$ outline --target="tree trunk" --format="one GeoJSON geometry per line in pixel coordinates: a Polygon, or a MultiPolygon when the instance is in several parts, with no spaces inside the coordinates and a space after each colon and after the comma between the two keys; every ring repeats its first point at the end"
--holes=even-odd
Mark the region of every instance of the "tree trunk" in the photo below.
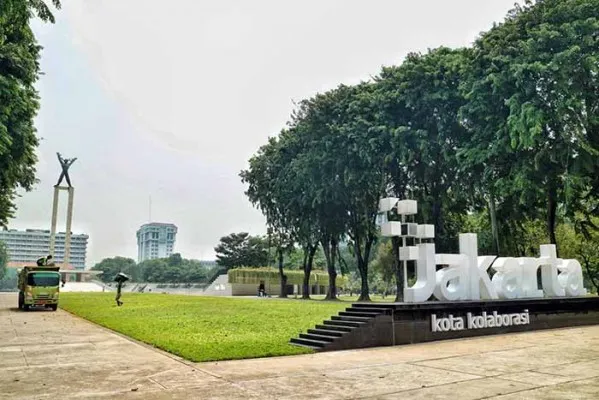
{"type": "Polygon", "coordinates": [[[338,247],[337,245],[337,260],[340,267],[340,271],[342,276],[344,275],[349,274],[349,269],[344,259],[341,254],[339,245],[338,247]]]}
{"type": "Polygon", "coordinates": [[[361,290],[360,295],[358,299],[359,302],[370,302],[371,300],[369,296],[368,274],[368,272],[367,268],[359,268],[359,270],[361,278],[361,290]]]}
{"type": "Polygon", "coordinates": [[[326,295],[325,300],[336,300],[336,277],[337,275],[335,267],[335,260],[337,243],[334,238],[326,238],[322,243],[323,247],[323,251],[327,262],[327,267],[329,278],[329,287],[326,295]]]}
{"type": "Polygon", "coordinates": [[[442,211],[442,207],[439,199],[438,201],[438,196],[436,196],[432,206],[432,215],[433,221],[435,228],[435,239],[437,250],[439,253],[448,252],[450,249],[447,243],[447,239],[445,236],[443,218],[442,211]]]}
{"type": "Polygon", "coordinates": [[[366,243],[364,246],[364,250],[363,254],[360,242],[359,237],[355,237],[354,245],[357,261],[357,266],[360,273],[361,281],[361,288],[360,295],[358,301],[363,302],[367,302],[371,301],[369,295],[368,272],[368,261],[370,249],[371,243],[372,245],[372,240],[366,238],[366,243]]]}
{"type": "Polygon", "coordinates": [[[283,268],[283,250],[280,246],[277,250],[278,250],[278,266],[280,277],[281,284],[280,295],[281,298],[286,298],[287,296],[287,292],[286,288],[287,284],[287,277],[284,273],[283,268]]]}
{"type": "Polygon", "coordinates": [[[559,250],[557,247],[557,242],[555,232],[556,217],[557,205],[557,195],[555,187],[551,185],[548,191],[547,220],[547,227],[550,243],[556,245],[556,250],[559,257],[559,250]]]}
{"type": "Polygon", "coordinates": [[[308,269],[307,263],[310,246],[305,246],[303,249],[303,269],[304,273],[302,285],[302,299],[308,299],[310,298],[309,293],[309,285],[310,271],[308,269]]]}
{"type": "Polygon", "coordinates": [[[401,238],[397,237],[392,237],[392,245],[393,259],[396,281],[396,295],[395,302],[403,302],[404,300],[403,292],[404,288],[404,273],[402,264],[399,258],[399,251],[401,243],[401,238]]]}
{"type": "Polygon", "coordinates": [[[492,191],[489,198],[489,211],[491,222],[493,242],[495,249],[496,254],[499,258],[500,254],[500,250],[497,219],[496,212],[496,206],[495,197],[492,191]]]}
{"type": "Polygon", "coordinates": [[[310,281],[309,283],[312,268],[313,266],[313,259],[315,255],[317,249],[317,245],[310,245],[305,249],[304,262],[304,275],[302,295],[302,299],[310,299],[310,281]]]}

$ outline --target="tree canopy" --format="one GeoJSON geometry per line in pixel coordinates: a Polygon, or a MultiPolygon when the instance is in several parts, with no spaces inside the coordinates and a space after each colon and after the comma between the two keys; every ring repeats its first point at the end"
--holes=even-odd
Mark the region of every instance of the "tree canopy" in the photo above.
{"type": "MultiPolygon", "coordinates": [[[[529,236],[532,231],[554,245],[564,240],[564,255],[578,247],[577,255],[587,264],[588,278],[599,268],[597,259],[583,249],[589,249],[599,227],[593,217],[599,213],[599,0],[529,0],[511,10],[503,21],[481,35],[470,48],[453,49],[442,47],[422,53],[410,53],[400,65],[384,67],[372,80],[351,86],[342,85],[299,102],[286,127],[275,137],[271,137],[249,162],[248,169],[240,173],[250,199],[265,215],[269,225],[289,234],[291,239],[303,247],[319,242],[325,255],[330,285],[328,298],[334,298],[340,241],[347,242],[361,280],[360,300],[369,300],[369,263],[377,236],[376,218],[378,199],[388,196],[419,201],[418,220],[435,225],[437,249],[442,252],[457,250],[457,234],[476,228],[488,252],[503,256],[518,256],[530,252],[521,243],[538,244],[529,236]],[[574,229],[570,236],[559,235],[558,229],[574,229]]],[[[404,279],[397,259],[399,244],[397,239],[376,252],[375,272],[390,281],[388,262],[393,260],[398,295],[404,279]]]]}
{"type": "MultiPolygon", "coordinates": [[[[35,152],[39,142],[34,124],[34,120],[39,108],[39,97],[35,85],[41,72],[39,61],[41,49],[30,27],[30,21],[33,15],[37,15],[41,20],[53,23],[54,17],[49,6],[43,0],[3,0],[0,4],[0,226],[6,226],[8,219],[13,217],[15,209],[14,201],[17,189],[31,190],[36,182],[35,176],[37,159],[35,152]]],[[[60,0],[52,0],[53,7],[60,8],[60,0]]]]}
{"type": "Polygon", "coordinates": [[[131,280],[135,282],[172,283],[206,283],[211,275],[211,270],[197,260],[183,259],[180,254],[176,253],[169,257],[144,261],[138,264],[131,258],[120,257],[106,258],[94,266],[91,270],[96,270],[103,271],[100,277],[104,282],[112,282],[117,273],[122,272],[130,276],[131,280]]]}
{"type": "Polygon", "coordinates": [[[106,258],[101,261],[92,267],[91,269],[97,271],[102,271],[102,274],[99,276],[102,281],[107,282],[112,282],[115,276],[120,272],[130,275],[131,273],[131,268],[135,266],[136,264],[135,260],[129,258],[117,256],[112,258],[106,258]]]}
{"type": "Polygon", "coordinates": [[[245,232],[233,233],[227,236],[221,237],[219,244],[215,248],[217,264],[228,269],[238,267],[261,267],[266,265],[268,261],[268,246],[267,241],[260,237],[252,236],[245,232]]]}

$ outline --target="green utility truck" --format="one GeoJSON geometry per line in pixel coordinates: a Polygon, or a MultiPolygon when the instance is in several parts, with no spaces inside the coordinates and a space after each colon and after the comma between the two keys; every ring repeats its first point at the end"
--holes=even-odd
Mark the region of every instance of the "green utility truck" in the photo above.
{"type": "Polygon", "coordinates": [[[29,310],[32,307],[37,306],[50,308],[55,312],[58,306],[61,277],[58,266],[26,266],[19,272],[18,281],[19,296],[18,303],[19,309],[29,310]]]}

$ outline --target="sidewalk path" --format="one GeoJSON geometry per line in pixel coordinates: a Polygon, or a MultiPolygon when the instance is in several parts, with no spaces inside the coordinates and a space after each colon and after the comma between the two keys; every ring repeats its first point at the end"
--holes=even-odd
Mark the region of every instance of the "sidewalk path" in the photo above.
{"type": "Polygon", "coordinates": [[[334,399],[357,398],[396,399],[548,399],[597,399],[599,391],[599,326],[475,338],[405,346],[323,353],[298,356],[195,364],[135,342],[62,311],[21,312],[16,309],[17,297],[13,294],[0,294],[0,399],[252,399],[334,399]]]}

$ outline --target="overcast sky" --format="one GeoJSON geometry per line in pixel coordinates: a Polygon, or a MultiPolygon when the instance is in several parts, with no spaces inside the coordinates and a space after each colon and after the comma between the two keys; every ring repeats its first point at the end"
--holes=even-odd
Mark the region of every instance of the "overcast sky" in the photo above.
{"type": "MultiPolygon", "coordinates": [[[[41,109],[36,123],[40,138],[38,174],[41,183],[18,200],[18,213],[9,228],[49,228],[53,187],[61,171],[55,153],[59,150],[65,157],[79,157],[71,169],[71,179],[76,187],[73,232],[89,234],[88,261],[89,267],[103,258],[119,255],[137,258],[135,230],[149,219],[149,199],[151,195],[153,221],[175,223],[179,228],[175,250],[187,258],[214,259],[213,248],[221,236],[242,230],[255,234],[265,233],[264,218],[247,202],[238,174],[258,147],[283,127],[297,101],[342,83],[356,83],[376,74],[383,65],[399,64],[408,52],[441,46],[466,46],[496,21],[501,21],[515,0],[383,0],[305,0],[301,1],[261,0],[171,0],[63,0],[63,9],[56,13],[56,25],[35,25],[35,30],[44,48],[41,65],[45,74],[40,81],[41,109]]],[[[64,231],[64,206],[59,228],[64,231]]]]}

